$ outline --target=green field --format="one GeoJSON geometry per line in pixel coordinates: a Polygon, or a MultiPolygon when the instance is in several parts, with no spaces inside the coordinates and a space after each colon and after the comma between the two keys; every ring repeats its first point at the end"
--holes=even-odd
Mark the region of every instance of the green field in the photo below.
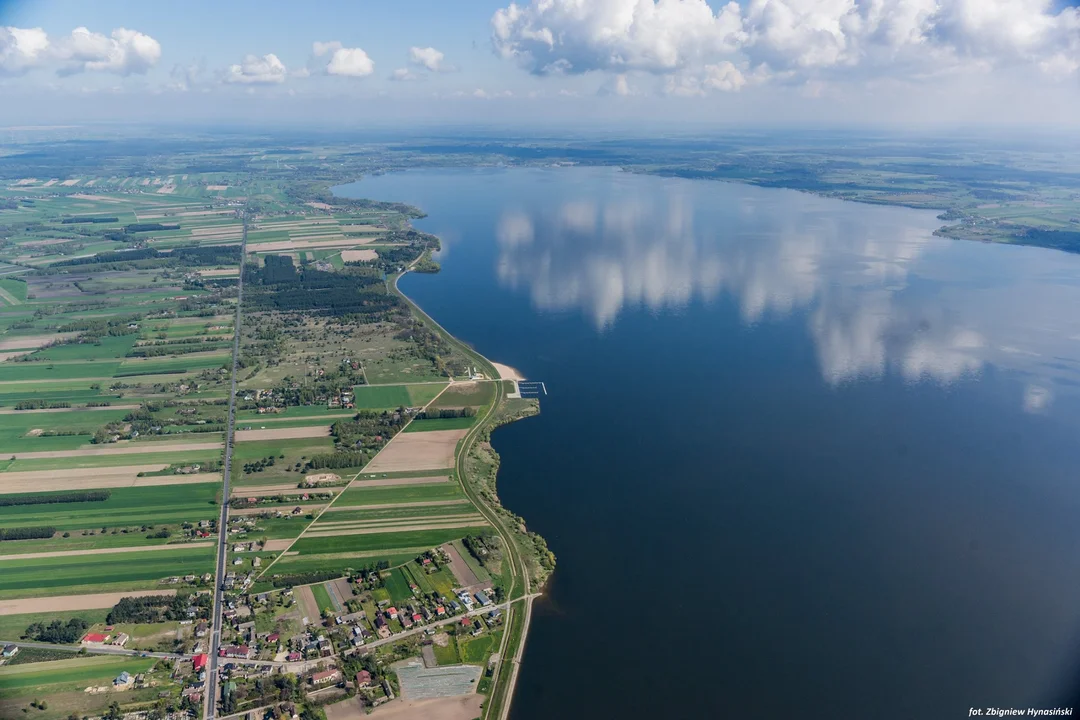
{"type": "Polygon", "coordinates": [[[154,587],[161,578],[214,571],[214,548],[210,547],[169,550],[78,556],[0,560],[0,597],[30,597],[71,594],[85,592],[154,587]]]}
{"type": "Polygon", "coordinates": [[[112,680],[122,672],[126,671],[133,675],[149,670],[157,661],[152,658],[116,657],[93,656],[21,665],[0,668],[0,698],[17,697],[37,693],[61,692],[67,690],[79,690],[92,685],[110,685],[112,680]]]}
{"type": "Polygon", "coordinates": [[[354,553],[343,553],[319,555],[301,555],[284,557],[277,561],[266,577],[278,573],[286,574],[292,572],[339,572],[343,574],[346,570],[355,570],[366,567],[372,567],[380,560],[386,560],[391,567],[412,561],[420,553],[430,548],[422,545],[415,548],[394,548],[368,555],[359,556],[354,553]]]}
{"type": "Polygon", "coordinates": [[[335,607],[328,591],[324,584],[311,585],[311,590],[320,612],[324,612],[327,610],[334,611],[335,607]]]}
{"type": "Polygon", "coordinates": [[[383,486],[367,488],[361,487],[351,487],[342,492],[334,507],[344,507],[448,500],[464,497],[459,485],[453,482],[444,481],[430,484],[383,486]]]}
{"type": "MultiPolygon", "coordinates": [[[[108,499],[102,501],[0,506],[0,527],[26,527],[48,525],[57,527],[60,531],[140,526],[147,523],[156,525],[175,524],[216,518],[220,511],[216,499],[221,487],[217,482],[191,484],[138,487],[123,487],[110,489],[108,499]]],[[[60,493],[31,493],[32,496],[50,496],[60,493]]]]}
{"type": "Polygon", "coordinates": [[[441,516],[462,514],[474,511],[474,506],[466,500],[456,504],[435,506],[427,505],[420,505],[389,508],[381,508],[369,510],[360,509],[336,510],[337,505],[320,517],[320,521],[335,522],[392,519],[427,518],[437,518],[441,516]]]}
{"type": "MultiPolygon", "coordinates": [[[[343,535],[332,537],[310,537],[302,538],[293,545],[293,549],[303,554],[337,553],[379,550],[385,548],[418,547],[432,548],[454,539],[484,531],[486,527],[464,527],[459,528],[348,535],[343,535]]],[[[0,588],[4,587],[1,579],[0,588]]]]}
{"type": "Polygon", "coordinates": [[[433,407],[437,408],[448,407],[462,407],[466,406],[477,407],[487,405],[493,401],[495,393],[495,386],[493,382],[476,382],[474,383],[462,383],[452,385],[434,401],[433,407]]]}
{"type": "Polygon", "coordinates": [[[415,420],[406,427],[404,431],[405,433],[430,431],[467,429],[471,427],[475,424],[477,417],[473,416],[472,417],[423,419],[415,420]]]}
{"type": "Polygon", "coordinates": [[[405,576],[401,568],[396,568],[390,571],[388,575],[384,577],[385,588],[389,593],[392,601],[399,604],[410,600],[414,597],[410,588],[408,579],[405,576]]]}

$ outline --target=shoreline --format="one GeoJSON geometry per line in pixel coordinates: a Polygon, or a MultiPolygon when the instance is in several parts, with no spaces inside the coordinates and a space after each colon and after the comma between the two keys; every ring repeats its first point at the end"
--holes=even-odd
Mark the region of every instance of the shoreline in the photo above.
{"type": "MultiPolygon", "coordinates": [[[[503,720],[507,718],[513,701],[521,662],[530,626],[533,600],[540,594],[531,592],[529,569],[519,547],[499,516],[498,509],[504,509],[500,503],[498,508],[493,507],[479,495],[466,479],[466,461],[474,444],[484,430],[489,433],[500,425],[491,421],[493,415],[506,399],[503,380],[525,379],[518,372],[509,366],[493,362],[455,337],[399,288],[398,282],[419,261],[415,261],[402,272],[393,277],[390,287],[419,316],[432,323],[445,338],[468,356],[473,357],[485,371],[489,371],[496,388],[496,397],[486,412],[462,440],[455,461],[455,473],[465,493],[498,532],[507,549],[511,571],[507,615],[503,625],[504,633],[489,695],[485,699],[481,718],[503,720]],[[517,600],[523,600],[525,605],[521,629],[516,638],[512,627],[517,620],[517,600]],[[513,592],[520,572],[523,593],[518,596],[513,592]],[[504,368],[514,373],[514,378],[502,378],[500,371],[504,368]],[[511,668],[509,678],[503,675],[505,667],[511,668]],[[501,691],[502,701],[497,700],[501,691]]],[[[496,484],[499,470],[496,466],[496,484]]]]}

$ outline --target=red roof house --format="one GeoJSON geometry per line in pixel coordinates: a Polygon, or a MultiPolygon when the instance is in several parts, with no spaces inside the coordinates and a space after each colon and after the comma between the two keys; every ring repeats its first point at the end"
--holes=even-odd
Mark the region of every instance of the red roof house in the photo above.
{"type": "Polygon", "coordinates": [[[89,633],[83,638],[82,643],[97,643],[104,644],[110,639],[111,635],[95,633],[89,633]]]}
{"type": "Polygon", "coordinates": [[[362,670],[356,674],[356,684],[358,688],[369,687],[372,683],[372,677],[370,672],[366,670],[362,670]]]}
{"type": "Polygon", "coordinates": [[[193,668],[195,672],[199,672],[205,668],[207,664],[208,658],[207,654],[202,653],[194,656],[193,661],[193,668]]]}

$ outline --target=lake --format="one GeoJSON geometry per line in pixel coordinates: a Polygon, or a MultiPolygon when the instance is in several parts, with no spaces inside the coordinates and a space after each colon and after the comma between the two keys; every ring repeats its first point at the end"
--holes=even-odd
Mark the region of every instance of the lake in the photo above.
{"type": "Polygon", "coordinates": [[[350,196],[410,202],[430,214],[415,225],[444,239],[441,275],[406,275],[400,287],[448,329],[487,356],[546,383],[541,415],[495,432],[501,500],[548,540],[559,566],[536,608],[510,718],[959,718],[971,707],[1050,707],[1080,679],[1080,442],[1080,257],[1039,249],[951,241],[932,236],[941,223],[932,212],[847,203],[792,191],[630,174],[607,168],[425,170],[367,178],[337,191],[350,196]]]}

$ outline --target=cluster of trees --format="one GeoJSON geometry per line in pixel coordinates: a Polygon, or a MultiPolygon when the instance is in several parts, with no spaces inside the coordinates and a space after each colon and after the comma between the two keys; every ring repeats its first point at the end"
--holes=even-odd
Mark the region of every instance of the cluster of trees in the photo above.
{"type": "Polygon", "coordinates": [[[475,535],[470,535],[463,538],[462,542],[466,549],[483,565],[497,568],[501,562],[502,551],[498,534],[492,530],[485,530],[475,535]]]}
{"type": "Polygon", "coordinates": [[[128,233],[132,233],[156,231],[179,230],[179,224],[145,223],[133,223],[125,226],[124,230],[128,233]]]}
{"type": "Polygon", "coordinates": [[[369,456],[363,452],[347,450],[332,453],[318,454],[311,457],[306,461],[305,470],[350,468],[348,467],[362,467],[367,461],[369,456]]]}
{"type": "Polygon", "coordinates": [[[114,223],[119,222],[119,217],[83,216],[75,216],[77,217],[66,218],[61,221],[62,224],[79,224],[86,223],[97,224],[114,223]]]}
{"type": "Polygon", "coordinates": [[[0,528],[0,541],[51,538],[56,532],[56,528],[49,526],[40,526],[36,527],[6,528],[0,528]]]}
{"type": "Polygon", "coordinates": [[[386,411],[360,410],[352,419],[335,422],[331,428],[331,432],[338,447],[344,450],[362,447],[367,448],[378,448],[390,440],[406,423],[406,415],[400,411],[390,412],[386,411]]]}
{"type": "MultiPolygon", "coordinates": [[[[90,257],[75,258],[50,264],[50,269],[90,265],[102,265],[104,270],[112,269],[199,266],[223,264],[239,264],[240,248],[237,244],[225,246],[196,246],[176,248],[167,253],[151,248],[143,248],[99,253],[90,257]]],[[[125,240],[129,239],[124,231],[111,231],[109,240],[125,240]]]]}
{"type": "Polygon", "coordinates": [[[418,358],[430,361],[437,371],[446,376],[467,374],[468,366],[464,359],[454,360],[446,358],[452,355],[453,347],[442,335],[434,331],[421,321],[414,319],[394,336],[398,339],[413,342],[413,351],[418,358]]]}
{"type": "Polygon", "coordinates": [[[290,256],[266,256],[264,267],[248,265],[245,270],[245,306],[254,311],[290,311],[337,316],[347,316],[359,322],[374,322],[388,319],[391,313],[402,306],[402,301],[387,290],[381,273],[371,268],[353,267],[337,272],[325,272],[308,267],[297,270],[290,256]]]}
{"type": "Polygon", "coordinates": [[[71,408],[70,402],[62,401],[48,401],[36,399],[34,400],[27,400],[19,401],[14,407],[15,410],[49,409],[71,408]]]}
{"type": "Polygon", "coordinates": [[[124,597],[112,608],[106,619],[107,624],[126,623],[150,623],[172,621],[187,619],[187,607],[195,607],[200,617],[206,616],[212,603],[212,595],[205,593],[199,594],[186,593],[173,596],[144,596],[124,597]]]}
{"type": "Polygon", "coordinates": [[[54,642],[58,644],[64,644],[78,641],[90,628],[90,624],[80,617],[73,617],[67,622],[55,620],[47,625],[43,623],[32,623],[22,635],[28,640],[36,640],[40,642],[54,642]]]}
{"type": "Polygon", "coordinates": [[[417,419],[437,419],[466,418],[476,416],[476,409],[472,406],[460,408],[446,408],[426,410],[417,415],[417,419]]]}
{"type": "Polygon", "coordinates": [[[87,490],[85,491],[70,491],[38,495],[0,495],[0,506],[8,506],[65,503],[88,502],[104,501],[110,497],[110,490],[87,490]]]}
{"type": "Polygon", "coordinates": [[[243,472],[246,474],[261,472],[267,467],[271,467],[275,465],[277,457],[273,456],[268,456],[261,459],[243,464],[243,472]]]}
{"type": "Polygon", "coordinates": [[[89,628],[88,622],[81,618],[71,618],[66,624],[60,620],[54,620],[47,625],[40,622],[32,623],[23,634],[23,638],[34,641],[58,644],[69,644],[77,642],[86,632],[89,628]]]}

